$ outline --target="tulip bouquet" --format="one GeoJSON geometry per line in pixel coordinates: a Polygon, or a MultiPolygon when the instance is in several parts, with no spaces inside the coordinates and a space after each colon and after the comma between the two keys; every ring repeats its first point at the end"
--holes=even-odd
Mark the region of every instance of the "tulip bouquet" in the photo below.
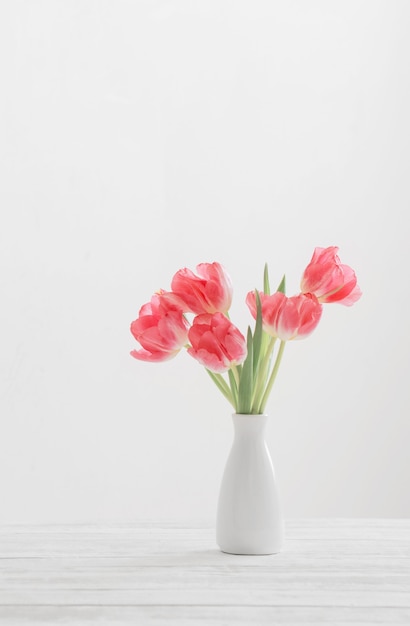
{"type": "Polygon", "coordinates": [[[321,319],[323,304],[336,302],[349,306],[356,302],[361,296],[354,269],[341,263],[338,254],[338,247],[316,248],[302,276],[299,294],[288,297],[285,293],[285,276],[281,281],[276,291],[271,294],[267,264],[264,271],[262,291],[254,290],[247,294],[246,303],[255,321],[254,330],[248,327],[246,338],[231,321],[229,315],[233,292],[231,279],[225,269],[218,263],[202,263],[196,267],[196,274],[187,268],[177,271],[172,280],[170,291],[161,290],[153,295],[150,302],[143,305],[136,320],[131,323],[131,332],[142,348],[131,352],[132,357],[144,361],[159,362],[174,358],[182,348],[203,365],[213,381],[238,414],[259,414],[263,413],[280,365],[285,346],[288,341],[305,338],[313,332],[321,319]]]}

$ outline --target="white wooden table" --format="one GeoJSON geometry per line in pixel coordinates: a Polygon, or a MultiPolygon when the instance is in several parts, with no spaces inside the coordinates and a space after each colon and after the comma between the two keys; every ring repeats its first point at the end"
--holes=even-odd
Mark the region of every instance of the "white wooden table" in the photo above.
{"type": "Polygon", "coordinates": [[[272,556],[237,556],[222,554],[216,547],[213,528],[187,528],[150,525],[136,526],[0,526],[0,625],[52,625],[175,625],[182,626],[282,624],[373,624],[410,624],[410,520],[301,520],[286,522],[286,546],[281,554],[272,556]]]}

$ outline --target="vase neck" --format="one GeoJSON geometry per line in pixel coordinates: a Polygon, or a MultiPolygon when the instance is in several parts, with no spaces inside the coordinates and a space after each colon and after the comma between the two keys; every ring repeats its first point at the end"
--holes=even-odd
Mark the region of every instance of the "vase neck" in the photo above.
{"type": "Polygon", "coordinates": [[[236,438],[242,436],[249,437],[259,437],[264,435],[268,417],[266,414],[255,414],[257,415],[239,414],[234,413],[232,416],[235,434],[236,438]]]}

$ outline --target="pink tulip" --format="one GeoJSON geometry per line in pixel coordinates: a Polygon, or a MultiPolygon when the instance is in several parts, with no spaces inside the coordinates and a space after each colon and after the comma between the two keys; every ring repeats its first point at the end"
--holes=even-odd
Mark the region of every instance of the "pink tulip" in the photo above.
{"type": "Polygon", "coordinates": [[[241,363],[245,360],[247,353],[246,340],[240,332],[229,320],[226,316],[218,312],[214,314],[202,314],[194,317],[193,324],[189,330],[188,335],[191,346],[188,350],[189,354],[211,371],[220,373],[225,372],[233,366],[241,363]]]}
{"type": "MultiPolygon", "coordinates": [[[[314,295],[310,294],[300,294],[296,296],[288,297],[281,292],[277,292],[271,295],[267,295],[262,292],[260,294],[261,304],[262,322],[263,330],[270,335],[285,341],[296,339],[303,339],[313,332],[320,320],[322,312],[322,306],[314,295]]],[[[246,299],[246,302],[254,318],[256,319],[257,311],[255,293],[249,292],[246,299]]]]}
{"type": "Polygon", "coordinates": [[[131,332],[135,338],[142,346],[142,350],[133,350],[130,354],[135,358],[139,360],[155,362],[167,360],[174,357],[187,342],[189,325],[175,299],[167,293],[161,291],[153,296],[150,302],[142,306],[139,312],[139,317],[131,323],[131,332]]]}
{"type": "Polygon", "coordinates": [[[341,304],[349,306],[355,303],[361,296],[361,291],[357,284],[357,279],[355,273],[351,267],[341,264],[340,260],[337,254],[338,247],[333,246],[326,248],[316,247],[311,260],[304,272],[301,283],[301,291],[304,293],[312,293],[323,303],[339,302],[341,304]]]}
{"type": "Polygon", "coordinates": [[[179,270],[174,276],[171,284],[172,292],[176,294],[184,302],[185,306],[184,310],[197,314],[218,312],[225,313],[229,310],[232,300],[232,285],[231,280],[225,269],[218,263],[203,263],[196,266],[197,276],[190,270],[186,268],[179,270]]]}

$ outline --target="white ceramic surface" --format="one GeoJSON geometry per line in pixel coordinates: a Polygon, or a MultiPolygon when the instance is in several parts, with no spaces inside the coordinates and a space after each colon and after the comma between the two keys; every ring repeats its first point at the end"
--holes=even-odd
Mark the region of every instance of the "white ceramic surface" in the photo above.
{"type": "Polygon", "coordinates": [[[283,543],[283,521],[277,485],[273,465],[265,439],[266,415],[249,415],[233,414],[234,440],[226,465],[221,484],[218,505],[216,531],[217,543],[222,551],[233,554],[271,554],[279,552],[283,543]]]}

